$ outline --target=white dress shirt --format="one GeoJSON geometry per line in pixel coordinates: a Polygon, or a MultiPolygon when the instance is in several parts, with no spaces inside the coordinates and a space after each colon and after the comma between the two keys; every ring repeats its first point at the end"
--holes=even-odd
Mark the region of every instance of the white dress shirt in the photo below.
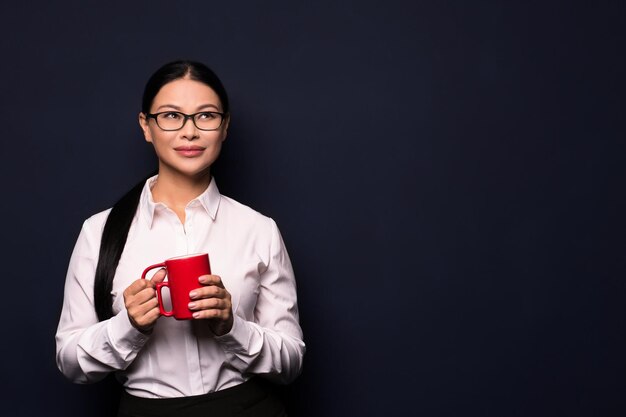
{"type": "Polygon", "coordinates": [[[56,335],[56,361],[61,372],[71,380],[78,383],[96,382],[112,371],[130,394],[141,397],[162,398],[199,395],[238,385],[256,374],[284,383],[290,382],[300,373],[305,347],[299,323],[295,279],[289,258],[276,224],[273,220],[221,194],[213,179],[205,192],[189,203],[185,210],[185,224],[181,224],[177,215],[165,205],[153,202],[151,189],[157,177],[153,177],[146,182],[113,283],[113,318],[99,322],[94,308],[93,287],[102,231],[110,209],[94,215],[85,221],[71,257],[66,279],[63,307],[56,335]],[[173,318],[160,317],[150,335],[142,334],[131,325],[124,305],[123,292],[135,280],[139,278],[146,267],[176,256],[203,252],[209,253],[212,273],[220,276],[232,299],[234,323],[230,333],[217,337],[203,320],[179,321],[173,318]]]}

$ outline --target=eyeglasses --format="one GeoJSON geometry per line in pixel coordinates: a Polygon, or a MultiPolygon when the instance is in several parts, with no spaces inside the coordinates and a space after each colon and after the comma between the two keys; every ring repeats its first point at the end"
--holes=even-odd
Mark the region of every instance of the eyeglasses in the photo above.
{"type": "Polygon", "coordinates": [[[182,129],[188,119],[192,120],[196,128],[205,131],[210,131],[219,129],[223,122],[224,117],[224,113],[216,112],[209,112],[205,111],[192,114],[187,114],[175,111],[167,111],[151,114],[146,114],[146,117],[155,119],[158,127],[165,131],[174,131],[182,129]]]}

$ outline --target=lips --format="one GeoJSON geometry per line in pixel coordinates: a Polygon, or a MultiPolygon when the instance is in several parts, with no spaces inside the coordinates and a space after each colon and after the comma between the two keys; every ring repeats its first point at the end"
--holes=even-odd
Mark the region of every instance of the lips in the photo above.
{"type": "Polygon", "coordinates": [[[182,146],[174,148],[175,151],[182,155],[186,157],[191,157],[200,155],[205,149],[204,147],[196,146],[182,146]]]}
{"type": "Polygon", "coordinates": [[[199,146],[182,146],[174,148],[177,151],[192,151],[203,150],[206,148],[199,146]]]}

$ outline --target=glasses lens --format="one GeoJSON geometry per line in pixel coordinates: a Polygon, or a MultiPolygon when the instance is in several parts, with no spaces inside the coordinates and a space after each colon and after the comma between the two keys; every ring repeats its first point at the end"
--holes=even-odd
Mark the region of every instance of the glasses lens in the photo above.
{"type": "Polygon", "coordinates": [[[211,112],[204,112],[196,114],[194,120],[196,125],[199,129],[206,130],[214,130],[219,128],[222,122],[222,118],[220,114],[211,112]]]}
{"type": "Polygon", "coordinates": [[[185,118],[181,113],[175,112],[168,112],[164,113],[157,114],[157,123],[160,128],[166,130],[175,130],[180,129],[183,125],[185,118]]]}
{"type": "MultiPolygon", "coordinates": [[[[186,120],[185,114],[178,112],[165,112],[157,114],[157,123],[160,128],[164,130],[178,130],[182,128],[186,120]]],[[[221,126],[222,120],[221,114],[212,112],[202,112],[194,115],[194,121],[197,128],[203,130],[216,130],[221,126]]]]}

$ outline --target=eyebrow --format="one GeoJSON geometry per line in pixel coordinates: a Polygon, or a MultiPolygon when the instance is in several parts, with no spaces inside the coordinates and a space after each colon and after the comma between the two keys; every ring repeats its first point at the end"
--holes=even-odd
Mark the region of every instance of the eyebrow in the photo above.
{"type": "MultiPolygon", "coordinates": [[[[178,106],[173,104],[163,104],[156,109],[156,111],[158,111],[163,108],[171,108],[178,111],[182,111],[181,107],[178,106]]],[[[214,108],[214,109],[219,111],[219,107],[213,104],[204,104],[199,106],[198,106],[196,110],[200,110],[208,108],[214,108]]]]}

